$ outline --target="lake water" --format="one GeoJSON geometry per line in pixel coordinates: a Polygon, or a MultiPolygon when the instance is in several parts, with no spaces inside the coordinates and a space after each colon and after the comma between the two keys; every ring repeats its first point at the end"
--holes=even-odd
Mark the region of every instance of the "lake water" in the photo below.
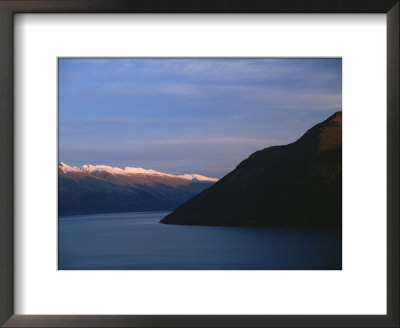
{"type": "Polygon", "coordinates": [[[58,257],[60,270],[167,270],[171,269],[200,270],[204,269],[215,270],[319,270],[323,269],[340,270],[342,261],[342,250],[341,229],[308,229],[249,227],[216,227],[167,225],[158,223],[168,212],[143,212],[135,213],[101,214],[63,217],[59,217],[59,242],[58,257]]]}

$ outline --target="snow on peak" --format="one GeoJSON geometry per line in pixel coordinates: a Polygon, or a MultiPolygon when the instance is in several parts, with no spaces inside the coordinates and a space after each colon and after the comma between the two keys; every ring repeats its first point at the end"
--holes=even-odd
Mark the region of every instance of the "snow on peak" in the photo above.
{"type": "Polygon", "coordinates": [[[94,165],[88,164],[81,167],[74,166],[70,166],[60,161],[59,167],[64,173],[71,172],[85,172],[89,173],[98,172],[106,172],[111,174],[126,175],[134,175],[138,174],[143,175],[153,175],[185,179],[195,181],[210,181],[215,182],[219,179],[204,176],[197,174],[190,174],[176,175],[165,173],[150,169],[146,169],[139,167],[125,167],[124,169],[117,167],[113,167],[106,165],[94,165]]]}
{"type": "Polygon", "coordinates": [[[155,175],[172,176],[172,175],[165,173],[153,170],[150,169],[150,170],[139,167],[125,167],[124,169],[117,167],[113,167],[105,165],[93,165],[89,164],[87,165],[83,165],[81,170],[86,172],[93,173],[91,172],[101,171],[106,172],[112,174],[129,175],[136,174],[155,175]]]}
{"type": "Polygon", "coordinates": [[[202,175],[196,174],[185,174],[183,175],[179,175],[179,177],[186,179],[198,181],[210,181],[215,182],[219,180],[216,178],[207,177],[202,175]]]}
{"type": "Polygon", "coordinates": [[[125,174],[125,171],[122,169],[118,167],[113,167],[105,165],[93,165],[89,164],[87,165],[83,165],[81,169],[82,171],[91,173],[96,172],[102,171],[113,174],[125,174]]]}
{"type": "Polygon", "coordinates": [[[65,173],[70,172],[79,172],[82,170],[79,167],[75,166],[70,166],[63,162],[60,162],[58,167],[65,173]]]}

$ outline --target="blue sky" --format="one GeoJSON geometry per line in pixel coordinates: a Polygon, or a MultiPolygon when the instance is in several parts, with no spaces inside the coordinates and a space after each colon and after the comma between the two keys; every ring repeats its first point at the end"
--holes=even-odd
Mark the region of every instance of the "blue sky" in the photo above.
{"type": "Polygon", "coordinates": [[[328,58],[320,59],[262,59],[258,58],[200,59],[137,59],[99,58],[93,59],[59,58],[59,160],[71,165],[100,164],[123,167],[134,166],[177,174],[196,173],[214,177],[222,177],[253,152],[274,145],[281,145],[295,141],[309,128],[341,109],[342,95],[342,74],[341,59],[328,58]]]}

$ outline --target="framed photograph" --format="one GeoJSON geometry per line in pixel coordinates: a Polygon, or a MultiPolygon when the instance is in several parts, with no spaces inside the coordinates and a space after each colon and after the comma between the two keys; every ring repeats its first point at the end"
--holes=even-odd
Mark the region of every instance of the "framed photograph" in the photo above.
{"type": "Polygon", "coordinates": [[[58,270],[342,270],[342,103],[342,58],[58,58],[58,151],[58,270]]]}
{"type": "Polygon", "coordinates": [[[80,2],[58,1],[0,1],[1,27],[1,174],[0,323],[6,327],[191,326],[299,327],[304,326],[399,327],[398,250],[399,56],[399,1],[310,1],[289,0],[281,2],[173,2],[101,1],[80,2]]]}

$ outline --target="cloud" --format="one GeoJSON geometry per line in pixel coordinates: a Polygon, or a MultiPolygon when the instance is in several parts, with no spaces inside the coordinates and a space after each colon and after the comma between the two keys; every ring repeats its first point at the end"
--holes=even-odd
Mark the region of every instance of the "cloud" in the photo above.
{"type": "Polygon", "coordinates": [[[88,64],[98,65],[102,65],[102,66],[108,63],[108,59],[104,58],[89,58],[91,59],[86,59],[88,64]]]}
{"type": "Polygon", "coordinates": [[[139,72],[150,75],[157,76],[181,76],[201,78],[206,78],[221,81],[228,81],[231,83],[235,81],[250,80],[272,80],[286,78],[293,80],[300,80],[304,78],[326,80],[337,78],[339,71],[332,69],[316,69],[312,66],[316,59],[308,61],[304,59],[272,58],[201,58],[193,59],[178,58],[174,59],[149,59],[145,60],[137,59],[128,59],[115,62],[118,67],[117,71],[125,75],[139,72]],[[141,65],[135,65],[140,62],[141,65]]]}
{"type": "Polygon", "coordinates": [[[175,83],[153,84],[142,84],[126,82],[116,81],[111,82],[96,82],[92,84],[93,89],[103,94],[126,95],[167,95],[185,97],[204,97],[206,89],[202,86],[197,84],[183,83],[175,83]]]}
{"type": "MultiPolygon", "coordinates": [[[[208,101],[211,105],[215,103],[230,103],[253,106],[265,106],[276,109],[327,110],[337,110],[341,108],[341,70],[340,59],[260,59],[256,58],[238,59],[184,59],[113,59],[96,58],[92,59],[76,59],[82,65],[74,64],[75,70],[68,68],[68,74],[83,72],[77,68],[82,67],[92,71],[92,77],[84,84],[85,94],[81,94],[81,88],[73,87],[73,81],[70,81],[69,88],[64,87],[64,93],[69,90],[69,97],[84,97],[88,99],[95,97],[123,97],[142,100],[147,96],[146,102],[151,102],[151,97],[164,97],[168,100],[186,101],[195,100],[208,101]],[[89,62],[94,65],[84,65],[89,62]]],[[[67,67],[71,66],[74,61],[69,59],[67,67]]]]}
{"type": "Polygon", "coordinates": [[[137,145],[144,144],[147,146],[163,146],[186,145],[192,145],[197,148],[200,145],[206,146],[209,145],[252,145],[265,147],[269,145],[276,145],[285,143],[285,141],[280,139],[264,138],[254,138],[226,137],[220,137],[218,138],[208,138],[186,139],[172,139],[148,140],[144,142],[140,141],[135,141],[128,143],[132,145],[135,144],[137,145]]]}
{"type": "Polygon", "coordinates": [[[181,117],[183,118],[175,117],[166,117],[162,118],[150,117],[135,118],[129,117],[110,117],[106,118],[90,118],[75,120],[60,121],[58,126],[67,128],[70,127],[77,128],[91,126],[112,126],[119,127],[126,126],[128,127],[149,124],[153,125],[158,124],[171,124],[176,123],[180,124],[191,123],[204,123],[211,120],[209,118],[187,117],[181,117]]]}
{"type": "Polygon", "coordinates": [[[297,88],[254,85],[232,85],[210,84],[206,85],[202,84],[186,83],[169,83],[150,85],[140,85],[123,82],[101,82],[93,84],[98,92],[103,94],[106,93],[118,95],[141,95],[168,96],[190,100],[197,99],[204,99],[211,103],[218,100],[226,102],[241,101],[245,104],[252,105],[265,106],[276,109],[327,110],[337,110],[341,109],[342,96],[340,92],[330,91],[331,92],[297,88]]]}

